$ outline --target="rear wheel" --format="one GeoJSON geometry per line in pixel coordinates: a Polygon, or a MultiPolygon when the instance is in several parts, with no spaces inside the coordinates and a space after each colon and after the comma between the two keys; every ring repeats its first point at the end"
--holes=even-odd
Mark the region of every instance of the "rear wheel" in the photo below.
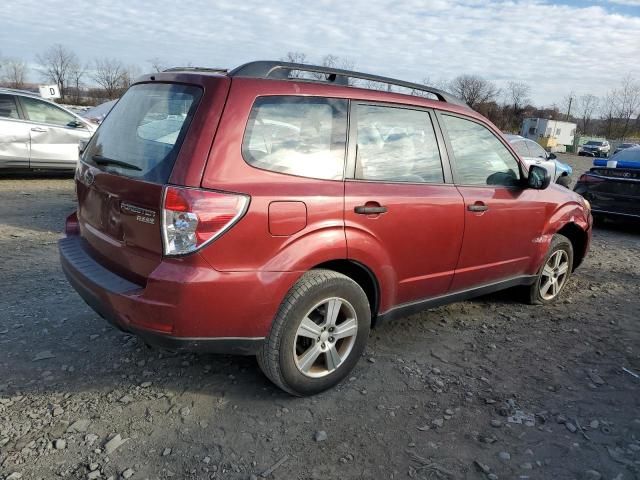
{"type": "Polygon", "coordinates": [[[371,322],[371,315],[367,296],[358,284],[344,275],[330,270],[313,270],[304,274],[290,290],[282,303],[263,346],[257,357],[259,365],[267,377],[283,390],[298,396],[311,395],[328,389],[336,385],[354,368],[366,346],[371,322]]]}
{"type": "Polygon", "coordinates": [[[540,270],[536,280],[529,290],[529,303],[534,304],[546,304],[555,301],[565,286],[571,274],[573,262],[573,250],[572,245],[569,239],[557,233],[553,238],[543,266],[540,270]]]}

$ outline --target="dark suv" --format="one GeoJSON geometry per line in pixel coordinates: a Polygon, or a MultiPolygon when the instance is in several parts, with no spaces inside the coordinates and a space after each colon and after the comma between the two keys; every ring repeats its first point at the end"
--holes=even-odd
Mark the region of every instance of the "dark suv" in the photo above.
{"type": "Polygon", "coordinates": [[[256,354],[263,372],[278,386],[295,395],[313,394],[332,387],[347,375],[362,355],[372,323],[509,287],[522,286],[529,302],[543,304],[555,300],[588,250],[592,222],[588,202],[568,189],[552,184],[544,167],[526,167],[494,125],[449,94],[421,85],[349,71],[289,63],[255,62],[231,70],[181,69],[145,76],[132,85],[100,126],[82,154],[76,174],[78,210],[67,219],[65,239],[59,245],[63,270],[83,299],[108,321],[152,344],[179,350],[256,354]]]}

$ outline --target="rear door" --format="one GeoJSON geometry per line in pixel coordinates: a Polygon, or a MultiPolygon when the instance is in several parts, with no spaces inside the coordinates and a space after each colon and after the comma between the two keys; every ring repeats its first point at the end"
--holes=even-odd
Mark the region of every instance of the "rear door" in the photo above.
{"type": "Polygon", "coordinates": [[[19,105],[14,95],[4,94],[0,94],[0,168],[29,168],[29,145],[30,125],[24,121],[19,105]]]}
{"type": "Polygon", "coordinates": [[[61,168],[74,169],[78,160],[78,145],[81,140],[87,140],[92,136],[92,131],[83,121],[66,111],[48,102],[35,98],[24,96],[18,96],[25,118],[29,121],[30,147],[30,168],[61,168]]]}
{"type": "Polygon", "coordinates": [[[355,166],[345,185],[345,224],[349,257],[380,267],[379,275],[390,280],[386,290],[395,293],[393,303],[400,304],[440,295],[449,289],[460,250],[463,230],[464,214],[462,197],[451,181],[450,170],[436,132],[431,111],[397,106],[352,102],[350,145],[354,145],[355,166]]]}
{"type": "Polygon", "coordinates": [[[160,213],[164,185],[168,182],[203,92],[199,86],[168,83],[149,83],[132,86],[116,105],[94,135],[83,154],[80,168],[77,173],[78,215],[81,233],[94,257],[112,270],[133,281],[142,282],[159,263],[163,253],[161,236],[160,213]]]}
{"type": "Polygon", "coordinates": [[[438,118],[443,129],[451,157],[455,182],[464,199],[465,230],[463,243],[451,290],[458,291],[516,277],[527,274],[535,248],[536,240],[542,232],[546,206],[538,190],[524,188],[518,161],[498,136],[484,124],[469,118],[452,114],[439,113],[438,118]]]}

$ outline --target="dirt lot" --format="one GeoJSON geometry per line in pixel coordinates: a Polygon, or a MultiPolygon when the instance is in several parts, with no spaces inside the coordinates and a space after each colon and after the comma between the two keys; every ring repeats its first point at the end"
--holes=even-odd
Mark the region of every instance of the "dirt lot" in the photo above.
{"type": "MultiPolygon", "coordinates": [[[[174,355],[147,349],[132,337],[115,330],[93,313],[67,284],[59,267],[56,245],[65,216],[75,207],[71,178],[31,178],[0,178],[0,427],[0,479],[102,478],[341,479],[441,478],[446,479],[518,478],[545,479],[640,479],[640,379],[624,371],[640,372],[640,229],[637,224],[605,225],[595,230],[591,254],[570,281],[561,302],[547,308],[521,305],[510,292],[433,310],[374,329],[367,352],[349,379],[333,391],[311,398],[292,398],[268,383],[252,357],[174,355]]],[[[591,160],[562,155],[579,171],[587,169],[591,160]]]]}

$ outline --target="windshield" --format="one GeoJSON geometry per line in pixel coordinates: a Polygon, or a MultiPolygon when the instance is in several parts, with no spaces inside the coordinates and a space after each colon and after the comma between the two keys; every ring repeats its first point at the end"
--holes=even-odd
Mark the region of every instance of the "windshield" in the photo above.
{"type": "Polygon", "coordinates": [[[602,146],[603,144],[603,142],[601,141],[589,141],[584,145],[597,146],[602,146]]]}
{"type": "Polygon", "coordinates": [[[133,85],[116,104],[100,126],[83,154],[83,161],[96,166],[106,171],[155,183],[166,183],[170,175],[181,145],[202,93],[200,87],[174,84],[151,83],[133,85]]]}

